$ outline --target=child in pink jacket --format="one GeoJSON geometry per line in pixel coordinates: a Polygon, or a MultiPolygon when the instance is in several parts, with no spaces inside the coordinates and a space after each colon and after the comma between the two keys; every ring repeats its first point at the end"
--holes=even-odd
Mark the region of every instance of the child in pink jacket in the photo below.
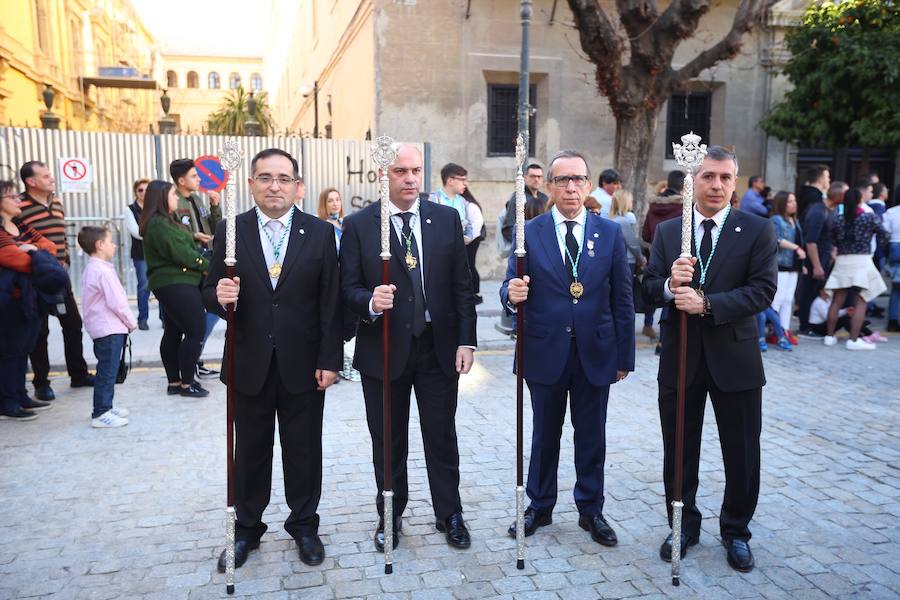
{"type": "Polygon", "coordinates": [[[101,428],[120,427],[128,424],[128,409],[113,407],[114,388],[122,353],[128,334],[136,328],[137,324],[129,307],[125,291],[111,262],[117,249],[108,229],[92,226],[84,226],[78,234],[78,243],[85,253],[90,257],[85,267],[82,278],[82,314],[84,328],[93,340],[97,365],[93,397],[92,427],[101,428]]]}

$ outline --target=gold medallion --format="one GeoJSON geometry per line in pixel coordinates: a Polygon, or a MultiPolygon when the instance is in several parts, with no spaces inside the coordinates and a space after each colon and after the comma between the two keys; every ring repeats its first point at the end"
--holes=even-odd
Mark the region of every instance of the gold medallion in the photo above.
{"type": "Polygon", "coordinates": [[[577,299],[581,297],[584,292],[584,288],[583,284],[579,281],[575,281],[570,284],[569,290],[573,298],[577,299]]]}
{"type": "Polygon", "coordinates": [[[278,279],[281,273],[282,269],[282,265],[278,262],[274,262],[268,271],[269,271],[270,277],[274,279],[278,279]]]}
{"type": "Polygon", "coordinates": [[[409,270],[415,269],[417,265],[417,259],[408,250],[405,256],[405,261],[407,266],[409,270]]]}

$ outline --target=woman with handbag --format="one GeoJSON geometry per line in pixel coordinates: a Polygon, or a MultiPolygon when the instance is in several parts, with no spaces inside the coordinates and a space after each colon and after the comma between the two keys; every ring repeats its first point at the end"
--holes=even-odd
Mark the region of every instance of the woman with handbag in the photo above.
{"type": "Polygon", "coordinates": [[[162,305],[164,330],[160,345],[160,354],[168,379],[167,394],[196,398],[208,396],[209,392],[195,381],[196,367],[202,348],[206,327],[206,317],[199,287],[200,281],[210,264],[197,249],[192,232],[174,218],[179,196],[171,183],[156,180],[149,183],[145,197],[140,232],[143,238],[145,259],[147,261],[149,286],[162,305]]]}
{"type": "Polygon", "coordinates": [[[36,412],[52,407],[52,403],[31,399],[26,393],[26,378],[28,355],[33,349],[39,332],[42,317],[36,292],[32,285],[32,254],[42,250],[56,255],[56,245],[28,225],[17,226],[12,220],[21,214],[20,200],[13,182],[8,180],[0,180],[0,329],[3,333],[0,337],[0,419],[18,421],[29,421],[37,418],[36,412]]]}
{"type": "Polygon", "coordinates": [[[777,260],[778,266],[777,287],[772,307],[779,317],[781,327],[784,331],[784,337],[793,345],[797,345],[798,339],[791,331],[791,320],[793,312],[793,302],[803,261],[806,257],[803,232],[797,217],[797,200],[793,193],[786,191],[780,191],[775,195],[772,222],[775,228],[778,247],[777,260]]]}

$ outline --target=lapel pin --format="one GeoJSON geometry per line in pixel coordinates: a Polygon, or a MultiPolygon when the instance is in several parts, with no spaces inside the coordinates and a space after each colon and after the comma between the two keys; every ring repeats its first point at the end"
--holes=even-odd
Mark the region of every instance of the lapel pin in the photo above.
{"type": "Polygon", "coordinates": [[[596,231],[593,235],[594,238],[598,238],[599,237],[599,233],[596,233],[596,231]]]}
{"type": "Polygon", "coordinates": [[[741,228],[742,227],[739,226],[735,227],[735,232],[741,232],[741,228]]]}
{"type": "Polygon", "coordinates": [[[594,248],[594,241],[592,240],[588,240],[587,242],[587,246],[588,250],[593,250],[594,248]]]}
{"type": "Polygon", "coordinates": [[[428,218],[424,221],[428,224],[431,224],[431,220],[432,219],[428,218]]]}
{"type": "Polygon", "coordinates": [[[299,228],[299,232],[301,235],[305,234],[305,231],[302,227],[300,230],[299,228]]]}

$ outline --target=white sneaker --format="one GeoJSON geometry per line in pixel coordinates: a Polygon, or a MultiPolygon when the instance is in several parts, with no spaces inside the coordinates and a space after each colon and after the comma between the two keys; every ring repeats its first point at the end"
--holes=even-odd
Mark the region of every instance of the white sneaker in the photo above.
{"type": "Polygon", "coordinates": [[[836,337],[834,336],[830,336],[826,335],[823,339],[823,342],[825,346],[832,346],[836,345],[837,341],[836,337]]]}
{"type": "Polygon", "coordinates": [[[120,417],[125,418],[129,417],[130,411],[126,408],[119,407],[115,407],[110,409],[110,411],[120,417]]]}
{"type": "Polygon", "coordinates": [[[859,337],[856,341],[847,339],[845,346],[847,350],[876,350],[876,345],[872,343],[866,341],[859,337]]]}
{"type": "Polygon", "coordinates": [[[91,426],[95,428],[111,428],[120,427],[128,425],[128,419],[117,415],[113,410],[109,410],[100,416],[92,419],[91,422],[91,426]]]}

